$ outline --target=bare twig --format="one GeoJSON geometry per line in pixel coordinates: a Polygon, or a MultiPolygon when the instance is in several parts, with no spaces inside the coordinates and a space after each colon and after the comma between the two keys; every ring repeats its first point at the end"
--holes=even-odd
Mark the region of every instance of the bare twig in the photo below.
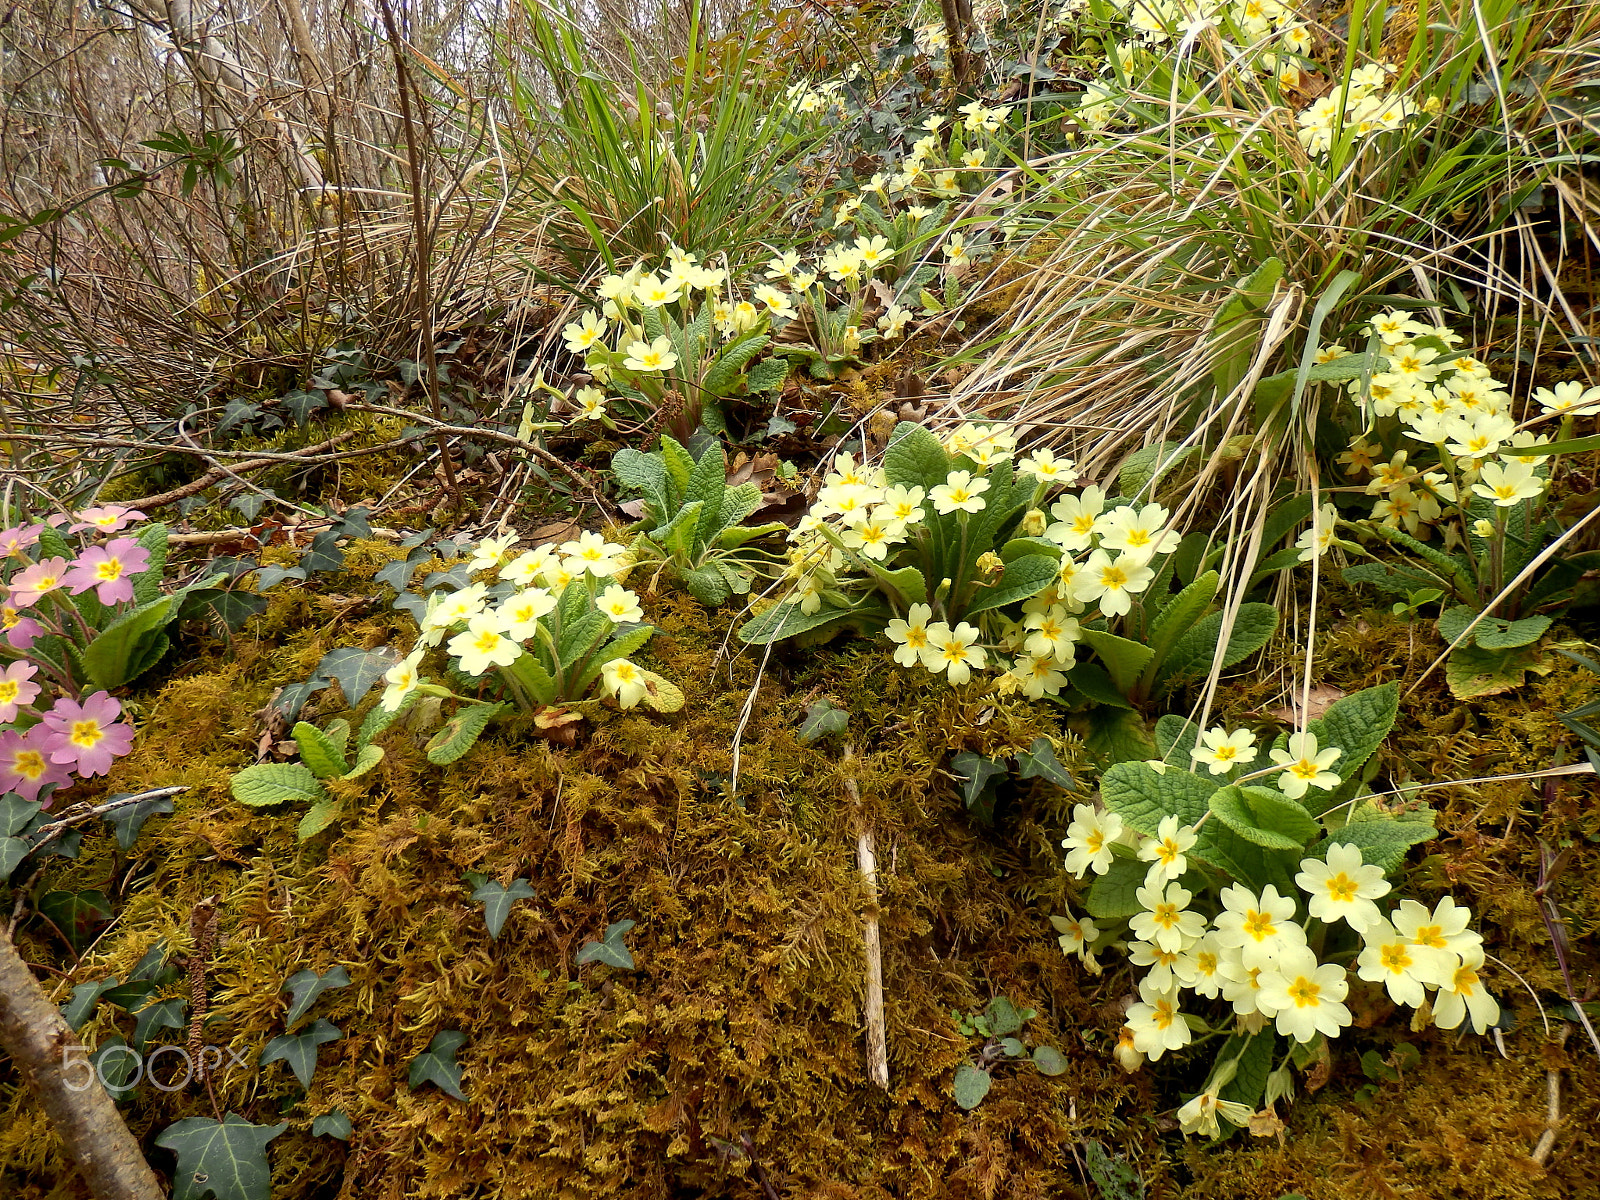
{"type": "MultiPolygon", "coordinates": [[[[1547,1117],[1545,1129],[1530,1158],[1541,1167],[1545,1166],[1554,1147],[1560,1128],[1561,1121],[1560,1098],[1560,1071],[1555,1065],[1547,1067],[1547,1117]]],[[[1563,1045],[1572,1027],[1564,1022],[1555,1033],[1558,1048],[1563,1045]]]]}
{"type": "MultiPolygon", "coordinates": [[[[878,903],[876,855],[874,830],[866,823],[858,785],[852,774],[847,773],[844,781],[859,827],[857,849],[858,867],[863,877],[867,898],[867,910],[864,916],[864,937],[867,969],[865,1009],[868,1076],[872,1083],[886,1091],[889,1086],[880,929],[877,909],[878,903]]],[[[855,756],[853,746],[844,749],[844,769],[849,772],[855,756]]]]}

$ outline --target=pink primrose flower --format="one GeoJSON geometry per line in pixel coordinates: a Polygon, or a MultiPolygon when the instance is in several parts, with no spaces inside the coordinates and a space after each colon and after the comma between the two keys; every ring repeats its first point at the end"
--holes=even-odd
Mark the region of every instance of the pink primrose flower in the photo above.
{"type": "Polygon", "coordinates": [[[47,743],[52,763],[74,766],[80,776],[88,777],[107,773],[114,759],[127,753],[131,747],[134,731],[131,726],[117,722],[121,712],[120,704],[105,691],[97,691],[81,704],[66,698],[60,698],[50,712],[44,714],[42,725],[53,735],[47,743]]]}
{"type": "Polygon", "coordinates": [[[74,596],[95,587],[99,601],[106,605],[134,599],[134,592],[130,576],[145,570],[148,565],[148,551],[131,538],[119,538],[103,546],[91,547],[78,558],[64,579],[74,596]]]}
{"type": "Polygon", "coordinates": [[[9,580],[11,590],[10,603],[17,608],[31,607],[42,597],[62,587],[69,568],[69,562],[63,557],[53,557],[33,564],[20,571],[9,580]]]}
{"type": "Polygon", "coordinates": [[[0,558],[21,557],[23,552],[37,543],[39,532],[43,527],[37,523],[32,525],[14,527],[0,531],[0,558]]]}
{"type": "Polygon", "coordinates": [[[30,705],[40,693],[40,686],[30,681],[38,670],[34,663],[19,661],[0,671],[0,724],[14,721],[20,708],[30,705]]]}
{"type": "Polygon", "coordinates": [[[86,509],[76,514],[78,520],[68,528],[68,532],[79,532],[89,530],[104,533],[114,533],[135,520],[144,520],[146,515],[140,511],[114,505],[86,509]]]}
{"type": "Polygon", "coordinates": [[[45,627],[30,617],[25,617],[11,604],[0,604],[0,635],[8,645],[16,649],[23,650],[30,648],[37,637],[46,632],[45,627]]]}
{"type": "Polygon", "coordinates": [[[46,744],[51,733],[42,725],[36,725],[23,734],[13,730],[0,731],[0,791],[14,792],[27,801],[38,800],[39,792],[47,785],[64,785],[71,782],[71,774],[66,768],[51,763],[46,744]]]}

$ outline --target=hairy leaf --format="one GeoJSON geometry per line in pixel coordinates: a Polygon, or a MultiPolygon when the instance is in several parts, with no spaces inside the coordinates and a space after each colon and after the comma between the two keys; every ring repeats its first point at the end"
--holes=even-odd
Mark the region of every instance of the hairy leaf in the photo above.
{"type": "Polygon", "coordinates": [[[293,801],[316,802],[327,794],[311,770],[302,764],[290,763],[265,763],[246,767],[234,775],[230,781],[230,790],[235,799],[248,806],[255,807],[270,806],[293,801]]]}

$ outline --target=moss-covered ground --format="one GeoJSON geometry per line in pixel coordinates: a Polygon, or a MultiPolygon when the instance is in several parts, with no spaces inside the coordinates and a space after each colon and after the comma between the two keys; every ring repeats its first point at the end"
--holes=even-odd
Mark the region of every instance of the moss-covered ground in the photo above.
{"type": "MultiPolygon", "coordinates": [[[[230,644],[195,636],[132,704],[144,734],[106,782],[108,792],[186,784],[172,815],[152,817],[128,855],[100,828],[87,829],[78,859],[51,867],[49,887],[105,890],[118,915],[80,962],[47,926],[23,926],[24,954],[70,983],[126,972],[161,938],[182,967],[197,903],[215,894],[221,911],[204,1038],[247,1059],[202,1090],[137,1089],[125,1112],[145,1142],[179,1117],[229,1111],[289,1128],[271,1146],[274,1200],[319,1197],[1058,1197],[1118,1195],[1089,1142],[1129,1164],[1149,1197],[1542,1197],[1595,1195],[1600,1093],[1581,1034],[1558,1046],[1523,981],[1548,1002],[1564,988],[1536,898],[1541,846],[1571,851],[1548,893],[1566,922],[1577,986],[1594,980],[1600,814],[1593,778],[1451,787],[1416,794],[1438,810],[1441,836],[1415,856],[1406,889],[1425,900],[1448,890],[1480,915],[1495,958],[1489,979],[1514,1020],[1501,1039],[1409,1028],[1376,991],[1353,991],[1357,1024],[1289,1110],[1286,1130],[1210,1145],[1178,1139],[1170,1108],[1192,1080],[1171,1059],[1130,1078],[1108,1056],[1130,990],[1125,966],[1094,977],[1058,950],[1048,916],[1078,903],[1054,850],[1077,794],[1037,781],[1007,787],[991,827],[967,814],[947,761],[957,749],[1001,757],[1045,735],[1087,789],[1093,764],[1050,706],[929,683],[862,641],[795,653],[759,658],[723,654],[729,618],[670,591],[646,597],[660,632],[642,657],[689,696],[677,716],[604,713],[573,749],[508,733],[487,738],[451,768],[431,767],[403,724],[384,735],[387,758],[371,777],[345,788],[342,820],[309,843],[295,840],[296,811],[246,810],[229,796],[229,774],[254,758],[263,704],[335,646],[409,642],[367,578],[392,552],[377,543],[355,544],[348,577],[276,594],[266,616],[230,644]],[[952,1072],[978,1045],[955,1022],[1000,995],[1037,1010],[1025,1038],[1061,1049],[1069,1069],[1052,1079],[1025,1065],[999,1068],[991,1094],[970,1114],[953,1103],[952,1072]],[[283,1064],[254,1065],[265,1042],[283,1030],[288,975],[346,967],[352,986],[325,993],[314,1010],[344,1034],[322,1048],[308,1095],[283,1064]],[[858,833],[876,835],[891,1087],[885,1094],[867,1082],[863,1035],[865,889],[855,860],[858,833]],[[408,1082],[408,1064],[443,1030],[460,1030],[465,1103],[408,1082]],[[464,874],[532,884],[494,940],[464,874]],[[636,969],[574,964],[576,950],[625,918],[636,969]],[[847,730],[807,745],[796,736],[806,705],[824,696],[850,713],[847,730]],[[1372,1085],[1359,1057],[1406,1041],[1422,1053],[1393,1080],[1372,1085]],[[1529,1158],[1546,1126],[1550,1070],[1559,1071],[1561,1125],[1545,1166],[1529,1158]],[[339,1108],[353,1120],[350,1142],[310,1136],[311,1117],[339,1108]]],[[[1513,774],[1575,757],[1558,715],[1595,696],[1596,680],[1560,658],[1522,690],[1467,708],[1450,699],[1437,672],[1408,694],[1384,764],[1396,782],[1513,774]]],[[[1318,682],[1346,690],[1417,676],[1439,648],[1432,634],[1335,592],[1319,647],[1318,682]]],[[[19,1198],[77,1196],[42,1112],[10,1076],[0,1082],[0,1191],[19,1198]]],[[[1219,693],[1221,714],[1248,720],[1279,695],[1271,664],[1219,693]]],[[[132,1021],[106,1004],[83,1032],[91,1043],[132,1021]]],[[[308,715],[334,717],[344,700],[335,688],[313,697],[308,715]]],[[[189,995],[181,972],[167,993],[189,995]]]]}

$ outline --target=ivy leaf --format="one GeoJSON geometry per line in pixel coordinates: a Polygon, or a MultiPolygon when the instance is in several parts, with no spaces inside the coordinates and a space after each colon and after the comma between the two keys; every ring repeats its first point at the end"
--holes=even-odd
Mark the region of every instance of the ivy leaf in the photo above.
{"type": "Polygon", "coordinates": [[[43,806],[38,802],[24,800],[19,794],[7,792],[0,799],[0,836],[11,836],[23,832],[41,811],[43,806]]]}
{"type": "Polygon", "coordinates": [[[313,412],[329,406],[325,392],[300,389],[295,389],[285,394],[281,399],[282,407],[292,415],[297,426],[304,426],[313,412]]]}
{"type": "Polygon", "coordinates": [[[354,708],[396,663],[398,659],[391,650],[368,651],[357,648],[347,647],[330,651],[319,661],[315,674],[339,684],[347,706],[354,708]]]}
{"type": "Polygon", "coordinates": [[[952,769],[961,782],[961,788],[967,808],[975,807],[994,779],[1005,776],[1008,770],[1003,763],[984,758],[971,751],[963,751],[953,756],[951,762],[952,769]]]}
{"type": "Polygon", "coordinates": [[[121,1036],[114,1034],[101,1040],[95,1052],[90,1056],[89,1064],[113,1101],[120,1103],[135,1092],[141,1078],[135,1075],[136,1066],[140,1061],[141,1056],[131,1048],[121,1036]]]}
{"type": "Polygon", "coordinates": [[[963,1062],[956,1070],[954,1080],[954,1097],[958,1106],[965,1111],[970,1111],[979,1105],[991,1089],[992,1079],[988,1072],[968,1062],[963,1062]]]}
{"type": "Polygon", "coordinates": [[[1049,740],[1043,736],[1035,739],[1029,748],[1015,756],[1020,779],[1040,778],[1065,790],[1074,790],[1075,782],[1071,774],[1062,766],[1049,740]]]}
{"type": "Polygon", "coordinates": [[[261,1067],[280,1060],[287,1062],[303,1089],[308,1090],[315,1071],[318,1046],[341,1039],[344,1034],[327,1020],[318,1018],[298,1034],[284,1034],[272,1039],[265,1045],[259,1060],[261,1067]]]}
{"type": "Polygon", "coordinates": [[[340,534],[332,530],[326,530],[314,536],[311,546],[298,565],[307,572],[331,573],[344,567],[345,552],[336,546],[340,534]]]}
{"type": "Polygon", "coordinates": [[[255,586],[258,592],[266,592],[285,579],[305,580],[308,574],[302,566],[285,567],[276,565],[267,565],[260,569],[255,586]]]}
{"type": "MultiPolygon", "coordinates": [[[[174,802],[170,796],[153,799],[142,800],[132,804],[124,805],[103,815],[103,819],[112,827],[119,848],[125,852],[131,849],[144,823],[150,816],[169,814],[174,811],[174,802]]],[[[104,802],[108,803],[130,796],[135,793],[123,793],[111,797],[104,802]]]]}
{"type": "Polygon", "coordinates": [[[82,892],[54,891],[43,896],[38,903],[38,912],[51,921],[67,940],[75,952],[80,954],[94,939],[101,927],[113,919],[113,911],[105,894],[98,890],[87,890],[82,892]]]}
{"type": "Polygon", "coordinates": [[[202,589],[187,598],[180,617],[205,617],[212,621],[214,626],[230,633],[237,632],[247,621],[264,613],[269,606],[266,597],[230,589],[202,589]]]}
{"type": "Polygon", "coordinates": [[[286,982],[283,990],[291,994],[291,1003],[285,1018],[285,1027],[291,1029],[325,991],[349,986],[351,981],[347,971],[342,965],[335,965],[322,975],[311,969],[304,969],[291,976],[286,982]]]}
{"type": "Polygon", "coordinates": [[[61,1008],[61,1015],[71,1029],[76,1033],[94,1012],[104,993],[117,986],[118,981],[115,975],[102,980],[83,983],[74,987],[71,997],[61,1008]]]}
{"type": "Polygon", "coordinates": [[[848,727],[849,711],[835,707],[826,697],[808,705],[805,718],[796,735],[802,743],[809,744],[829,735],[841,733],[848,727]]]}
{"type": "Polygon", "coordinates": [[[187,1002],[178,996],[164,1000],[148,1002],[135,1013],[135,1028],[133,1036],[133,1046],[142,1052],[151,1037],[161,1029],[184,1029],[183,1013],[187,1002]]]}
{"type": "Polygon", "coordinates": [[[468,1040],[466,1034],[460,1031],[448,1030],[436,1034],[425,1051],[420,1054],[411,1062],[407,1082],[413,1091],[425,1083],[430,1083],[453,1098],[465,1102],[466,1098],[461,1089],[462,1068],[454,1061],[457,1050],[468,1040]]]}
{"type": "Polygon", "coordinates": [[[348,1141],[352,1134],[353,1128],[350,1118],[341,1110],[333,1110],[314,1118],[311,1130],[313,1136],[328,1136],[343,1141],[348,1141]]]}
{"type": "Polygon", "coordinates": [[[271,1200],[271,1174],[266,1153],[267,1144],[289,1127],[287,1121],[273,1126],[256,1126],[230,1111],[221,1122],[201,1117],[189,1117],[168,1127],[155,1140],[155,1144],[176,1153],[178,1162],[173,1181],[173,1200],[201,1200],[209,1194],[219,1200],[271,1200]]]}
{"type": "Polygon", "coordinates": [[[608,925],[602,942],[589,941],[580,948],[575,959],[576,965],[581,966],[591,962],[597,962],[624,970],[634,970],[636,961],[623,941],[624,935],[637,925],[633,920],[623,920],[608,925]]]}
{"type": "Polygon", "coordinates": [[[497,939],[508,917],[511,908],[516,900],[531,898],[536,894],[528,880],[515,878],[508,887],[492,881],[483,883],[471,895],[472,901],[483,903],[486,924],[492,939],[497,939]]]}
{"type": "Polygon", "coordinates": [[[6,837],[0,839],[0,882],[6,881],[30,851],[32,845],[22,838],[6,837]]]}

